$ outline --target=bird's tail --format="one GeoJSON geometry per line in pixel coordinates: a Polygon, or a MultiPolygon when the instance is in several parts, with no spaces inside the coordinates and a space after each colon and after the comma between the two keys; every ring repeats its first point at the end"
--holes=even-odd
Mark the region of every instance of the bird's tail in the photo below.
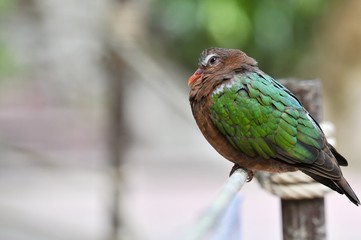
{"type": "Polygon", "coordinates": [[[305,170],[301,170],[305,173],[311,177],[315,180],[319,182],[336,191],[341,194],[345,194],[349,199],[352,202],[357,206],[360,205],[360,201],[355,193],[345,178],[341,175],[341,176],[340,180],[334,180],[323,176],[317,175],[315,173],[305,170]]]}
{"type": "Polygon", "coordinates": [[[351,201],[357,206],[360,205],[360,201],[353,190],[349,184],[343,176],[341,176],[341,179],[337,181],[335,181],[335,183],[349,199],[351,201]]]}

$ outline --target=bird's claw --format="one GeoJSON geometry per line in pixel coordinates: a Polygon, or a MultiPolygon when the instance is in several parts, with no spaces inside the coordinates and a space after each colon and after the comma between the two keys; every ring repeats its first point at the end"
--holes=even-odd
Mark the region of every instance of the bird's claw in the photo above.
{"type": "Polygon", "coordinates": [[[253,179],[254,175],[253,171],[251,170],[247,170],[247,172],[248,176],[246,181],[249,182],[253,179]]]}
{"type": "Polygon", "coordinates": [[[236,164],[235,163],[231,170],[229,176],[231,176],[236,170],[240,168],[240,166],[236,164]]]}
{"type": "MultiPolygon", "coordinates": [[[[253,178],[254,174],[252,170],[246,170],[248,175],[247,180],[245,181],[250,182],[253,178]]],[[[229,176],[231,176],[237,169],[241,168],[239,165],[235,164],[234,165],[231,170],[229,176]]]]}

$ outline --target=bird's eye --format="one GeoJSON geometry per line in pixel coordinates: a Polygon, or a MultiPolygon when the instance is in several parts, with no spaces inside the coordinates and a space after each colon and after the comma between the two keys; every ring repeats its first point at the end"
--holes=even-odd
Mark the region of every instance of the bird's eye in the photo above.
{"type": "Polygon", "coordinates": [[[220,57],[218,55],[214,54],[210,54],[204,58],[201,63],[204,67],[210,66],[214,66],[219,63],[219,61],[220,57]]]}
{"type": "Polygon", "coordinates": [[[205,66],[212,66],[216,65],[219,61],[219,56],[215,54],[211,54],[207,56],[205,60],[205,64],[206,62],[205,66]]]}
{"type": "Polygon", "coordinates": [[[213,56],[209,59],[208,64],[208,65],[212,66],[216,64],[218,62],[218,58],[215,56],[213,56]]]}

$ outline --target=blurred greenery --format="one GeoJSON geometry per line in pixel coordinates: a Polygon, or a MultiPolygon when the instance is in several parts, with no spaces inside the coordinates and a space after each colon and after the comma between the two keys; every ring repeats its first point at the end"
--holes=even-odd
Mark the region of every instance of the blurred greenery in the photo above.
{"type": "MultiPolygon", "coordinates": [[[[12,75],[15,71],[15,65],[13,60],[11,56],[12,56],[9,49],[7,44],[6,41],[2,40],[3,36],[0,35],[0,77],[3,76],[8,76],[12,75]]],[[[15,1],[11,0],[0,0],[0,17],[3,17],[11,8],[15,6],[15,1]]]]}
{"type": "Polygon", "coordinates": [[[13,6],[15,5],[15,1],[13,0],[0,0],[0,13],[3,13],[13,6]]]}
{"type": "Polygon", "coordinates": [[[226,1],[218,0],[175,0],[171,1],[163,0],[156,0],[151,11],[150,31],[162,44],[176,61],[193,70],[196,66],[196,60],[203,49],[213,46],[231,48],[239,48],[257,60],[263,70],[276,76],[289,76],[294,72],[298,62],[307,52],[314,34],[317,30],[318,24],[331,1],[323,0],[290,0],[286,1],[264,0],[255,1],[241,0],[230,0],[226,1]]]}
{"type": "Polygon", "coordinates": [[[15,71],[15,65],[12,58],[8,48],[7,47],[6,43],[5,43],[2,41],[0,41],[0,76],[11,76],[15,71]]]}

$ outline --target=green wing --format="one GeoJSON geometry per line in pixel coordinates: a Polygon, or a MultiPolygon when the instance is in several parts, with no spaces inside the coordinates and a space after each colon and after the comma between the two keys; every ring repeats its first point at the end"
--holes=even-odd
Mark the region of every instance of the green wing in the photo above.
{"type": "Polygon", "coordinates": [[[230,81],[218,87],[211,95],[212,104],[210,108],[211,117],[212,121],[218,129],[236,149],[251,157],[261,156],[265,158],[277,158],[292,164],[300,164],[304,163],[309,164],[314,163],[324,144],[323,133],[316,123],[308,113],[301,105],[294,95],[280,84],[267,75],[261,72],[251,72],[236,75],[230,81]]]}

